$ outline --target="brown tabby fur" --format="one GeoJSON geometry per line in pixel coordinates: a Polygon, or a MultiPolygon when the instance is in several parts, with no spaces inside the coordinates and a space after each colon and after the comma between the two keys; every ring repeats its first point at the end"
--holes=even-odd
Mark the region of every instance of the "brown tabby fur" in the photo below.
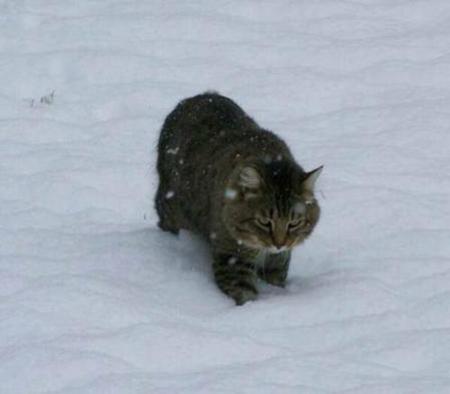
{"type": "Polygon", "coordinates": [[[239,305],[256,298],[258,292],[256,285],[258,276],[272,285],[284,286],[288,272],[291,249],[310,235],[319,218],[320,210],[313,193],[314,185],[322,167],[307,173],[296,163],[285,142],[272,133],[259,127],[239,106],[229,99],[212,91],[181,101],[165,120],[159,139],[157,168],[160,182],[155,201],[161,229],[177,234],[180,229],[186,229],[202,235],[211,245],[213,257],[213,270],[218,287],[239,305]]]}

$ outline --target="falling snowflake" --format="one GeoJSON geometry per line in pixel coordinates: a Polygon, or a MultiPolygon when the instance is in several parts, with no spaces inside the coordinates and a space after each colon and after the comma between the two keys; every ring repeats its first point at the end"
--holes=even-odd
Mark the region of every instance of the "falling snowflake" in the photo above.
{"type": "Polygon", "coordinates": [[[179,147],[175,147],[177,148],[171,148],[166,150],[166,153],[176,155],[178,153],[179,149],[179,147]]]}
{"type": "Polygon", "coordinates": [[[235,257],[233,256],[228,259],[228,263],[229,265],[233,265],[236,264],[236,263],[238,259],[235,257]]]}
{"type": "Polygon", "coordinates": [[[233,189],[227,188],[225,191],[225,196],[227,199],[234,200],[237,196],[237,191],[233,189]]]}
{"type": "Polygon", "coordinates": [[[165,198],[167,199],[171,199],[175,194],[175,192],[171,190],[169,191],[165,194],[165,198]]]}

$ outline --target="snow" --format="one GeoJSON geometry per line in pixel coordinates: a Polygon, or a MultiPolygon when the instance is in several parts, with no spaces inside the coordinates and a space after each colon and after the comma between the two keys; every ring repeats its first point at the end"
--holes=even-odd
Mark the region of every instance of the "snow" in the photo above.
{"type": "Polygon", "coordinates": [[[238,194],[237,190],[229,188],[226,188],[224,194],[225,198],[230,200],[234,200],[237,196],[238,194]]]}
{"type": "Polygon", "coordinates": [[[154,393],[448,393],[450,385],[450,131],[450,4],[447,0],[287,1],[236,2],[180,1],[83,1],[25,0],[0,3],[0,392],[9,394],[154,393]],[[261,285],[261,299],[238,308],[217,290],[212,278],[207,247],[193,235],[181,232],[179,239],[158,230],[152,200],[157,184],[155,168],[157,138],[163,119],[179,100],[212,88],[233,98],[260,123],[283,137],[306,170],[326,165],[318,181],[318,195],[324,215],[309,242],[295,251],[287,289],[261,285]]]}

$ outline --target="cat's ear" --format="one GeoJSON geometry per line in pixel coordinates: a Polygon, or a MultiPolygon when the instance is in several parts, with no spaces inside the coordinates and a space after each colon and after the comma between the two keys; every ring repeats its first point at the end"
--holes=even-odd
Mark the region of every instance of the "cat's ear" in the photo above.
{"type": "Polygon", "coordinates": [[[313,193],[314,191],[315,184],[318,178],[322,171],[323,167],[324,166],[321,166],[307,173],[302,182],[302,189],[308,192],[313,193]]]}
{"type": "Polygon", "coordinates": [[[258,189],[261,185],[261,181],[262,183],[261,177],[259,173],[254,167],[246,166],[241,169],[240,168],[238,183],[241,187],[249,189],[258,189]]]}

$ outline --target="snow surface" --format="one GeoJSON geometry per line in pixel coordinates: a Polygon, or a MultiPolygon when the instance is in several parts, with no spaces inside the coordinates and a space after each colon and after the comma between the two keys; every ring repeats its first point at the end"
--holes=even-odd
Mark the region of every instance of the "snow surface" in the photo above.
{"type": "Polygon", "coordinates": [[[267,1],[112,1],[2,0],[0,9],[0,394],[157,393],[450,393],[450,4],[449,0],[267,1]],[[325,164],[318,189],[324,217],[312,238],[294,253],[289,285],[283,290],[263,285],[260,300],[238,307],[218,291],[212,280],[207,247],[193,236],[184,232],[178,239],[157,229],[152,200],[156,188],[155,147],[162,120],[180,99],[212,88],[235,99],[262,125],[284,137],[306,170],[325,164]]]}

